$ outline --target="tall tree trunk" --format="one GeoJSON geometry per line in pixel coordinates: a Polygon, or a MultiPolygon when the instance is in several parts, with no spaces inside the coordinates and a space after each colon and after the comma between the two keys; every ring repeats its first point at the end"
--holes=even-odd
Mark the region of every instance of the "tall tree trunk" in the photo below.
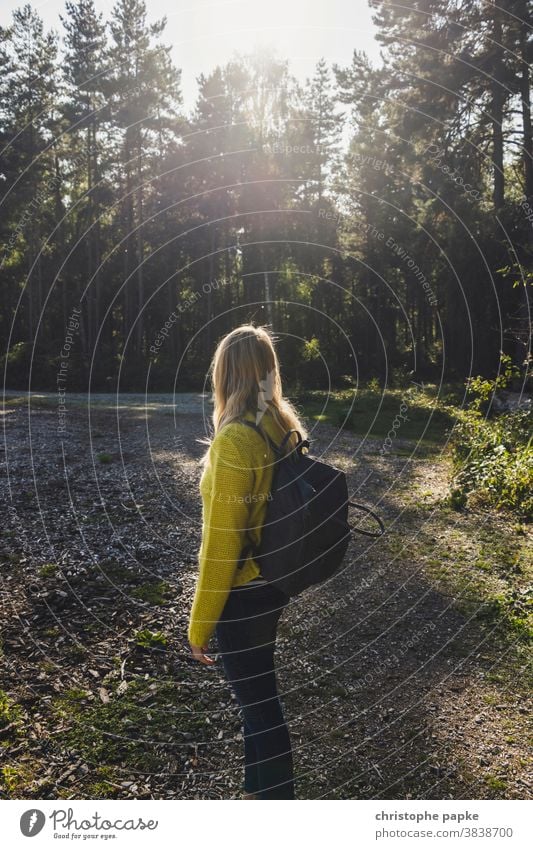
{"type": "Polygon", "coordinates": [[[493,204],[496,215],[503,209],[505,191],[503,165],[504,150],[503,137],[503,113],[505,100],[503,52],[502,39],[503,35],[500,9],[493,2],[493,34],[494,48],[496,52],[491,84],[492,96],[491,110],[493,139],[492,157],[493,173],[493,204]]]}
{"type": "MultiPolygon", "coordinates": [[[[27,328],[28,340],[32,344],[34,337],[34,309],[32,277],[32,270],[34,261],[36,254],[35,229],[32,221],[30,227],[29,243],[28,272],[26,279],[26,289],[28,296],[28,326],[27,328]]],[[[29,124],[29,155],[31,179],[31,197],[35,198],[37,188],[34,169],[33,171],[34,154],[33,111],[30,105],[29,124]]]]}
{"type": "Polygon", "coordinates": [[[99,168],[97,146],[97,130],[95,118],[93,114],[92,127],[92,143],[93,171],[94,213],[95,218],[93,230],[94,236],[95,273],[94,288],[94,309],[96,333],[100,330],[101,290],[101,259],[102,255],[101,236],[100,209],[99,198],[99,168]]]}
{"type": "Polygon", "coordinates": [[[531,118],[531,100],[530,69],[527,45],[527,40],[526,25],[521,25],[520,31],[522,64],[521,87],[523,134],[523,154],[525,186],[524,193],[529,203],[531,203],[533,196],[533,142],[531,118]]]}
{"type": "MultiPolygon", "coordinates": [[[[210,224],[211,231],[210,238],[210,250],[208,262],[208,288],[206,302],[207,328],[207,349],[211,352],[212,340],[212,329],[213,301],[212,287],[214,282],[215,266],[214,259],[216,247],[216,225],[213,220],[210,224]]],[[[218,207],[215,207],[213,216],[215,220],[218,218],[218,207]]]]}
{"type": "Polygon", "coordinates": [[[131,160],[131,154],[130,133],[129,128],[126,130],[124,154],[125,158],[126,179],[125,194],[125,221],[127,230],[126,235],[124,253],[124,283],[123,281],[124,295],[123,334],[123,343],[126,344],[131,324],[131,281],[129,281],[131,265],[133,257],[133,244],[132,240],[133,220],[132,184],[130,158],[131,160]]]}
{"type": "Polygon", "coordinates": [[[268,271],[264,270],[264,296],[266,305],[267,317],[268,322],[271,328],[273,329],[272,303],[271,296],[269,276],[268,271]]]}
{"type": "Polygon", "coordinates": [[[143,264],[144,256],[143,205],[142,170],[142,137],[139,133],[138,145],[139,144],[137,163],[137,179],[138,183],[137,190],[137,289],[137,295],[136,356],[140,366],[142,362],[142,346],[144,322],[144,268],[143,264]]]}
{"type": "MultiPolygon", "coordinates": [[[[86,235],[85,236],[87,244],[87,256],[88,260],[86,272],[86,284],[87,290],[86,294],[88,318],[87,336],[89,349],[92,353],[93,343],[95,336],[94,295],[93,288],[94,283],[93,279],[94,271],[93,235],[92,226],[94,220],[93,197],[92,192],[93,188],[91,154],[91,128],[89,123],[86,132],[87,181],[87,207],[88,211],[86,235]]],[[[90,99],[86,105],[88,114],[91,110],[90,99]]]]}

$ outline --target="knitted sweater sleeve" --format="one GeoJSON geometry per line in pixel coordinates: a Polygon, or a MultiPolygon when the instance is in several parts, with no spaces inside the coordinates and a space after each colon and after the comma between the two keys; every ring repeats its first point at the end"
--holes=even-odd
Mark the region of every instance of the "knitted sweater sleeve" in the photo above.
{"type": "Polygon", "coordinates": [[[199,553],[199,566],[198,579],[191,609],[188,632],[189,643],[204,647],[212,635],[219,619],[234,581],[239,557],[246,539],[246,531],[249,522],[250,498],[254,481],[254,474],[251,462],[244,459],[236,433],[229,424],[214,438],[210,451],[212,489],[204,501],[203,514],[202,542],[199,553]]]}

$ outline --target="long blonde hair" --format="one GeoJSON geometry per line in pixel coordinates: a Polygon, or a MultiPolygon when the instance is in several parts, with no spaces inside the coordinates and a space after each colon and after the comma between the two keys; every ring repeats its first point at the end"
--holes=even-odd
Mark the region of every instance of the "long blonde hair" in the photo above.
{"type": "MultiPolygon", "coordinates": [[[[236,328],[223,337],[217,345],[210,367],[211,380],[214,399],[213,421],[214,437],[224,426],[241,418],[247,411],[264,413],[268,408],[282,431],[297,429],[304,440],[309,435],[292,403],[283,396],[279,362],[274,346],[276,339],[265,326],[256,327],[252,324],[245,324],[236,328]]],[[[296,445],[296,435],[292,434],[286,449],[290,450],[296,445]]],[[[199,462],[204,466],[208,465],[209,447],[199,462]]],[[[211,439],[199,440],[210,445],[211,439]]]]}

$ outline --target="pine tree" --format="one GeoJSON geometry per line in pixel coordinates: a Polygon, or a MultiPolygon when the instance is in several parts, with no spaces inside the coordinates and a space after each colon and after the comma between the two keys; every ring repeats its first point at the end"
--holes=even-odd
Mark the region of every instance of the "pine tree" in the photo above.
{"type": "Polygon", "coordinates": [[[65,29],[65,56],[63,68],[67,90],[64,106],[64,114],[69,126],[70,152],[78,161],[82,153],[85,160],[85,176],[79,181],[81,168],[76,168],[72,178],[71,195],[73,200],[81,194],[83,213],[77,209],[77,215],[82,221],[81,250],[75,253],[74,260],[78,269],[83,269],[83,281],[77,274],[78,298],[84,293],[83,299],[88,306],[88,314],[82,318],[82,335],[88,351],[92,351],[99,327],[102,283],[101,263],[102,259],[101,218],[103,207],[103,190],[102,183],[104,167],[101,161],[105,146],[102,129],[106,116],[105,112],[106,70],[105,64],[106,34],[102,16],[96,12],[93,0],[66,0],[66,17],[60,17],[65,29]]]}
{"type": "Polygon", "coordinates": [[[311,150],[312,172],[315,180],[314,195],[319,207],[325,193],[328,176],[338,167],[338,159],[343,121],[343,115],[338,113],[337,101],[334,90],[330,71],[323,57],[317,64],[313,78],[308,80],[303,97],[304,114],[307,126],[307,136],[311,150]]]}
{"type": "Polygon", "coordinates": [[[57,85],[56,69],[57,49],[57,36],[52,32],[45,32],[42,20],[29,3],[13,12],[13,25],[4,33],[3,74],[3,94],[5,105],[3,119],[4,137],[8,140],[3,152],[9,163],[9,182],[5,187],[4,201],[16,212],[12,219],[22,252],[17,255],[24,258],[25,271],[26,337],[32,343],[43,305],[45,289],[44,272],[40,244],[47,212],[51,201],[49,184],[53,173],[53,159],[50,148],[50,140],[53,136],[53,114],[57,85]]]}
{"type": "Polygon", "coordinates": [[[109,24],[111,40],[107,55],[110,67],[108,96],[110,100],[113,120],[121,132],[118,160],[124,181],[118,172],[115,177],[122,183],[122,218],[124,299],[123,308],[123,328],[124,340],[132,352],[126,363],[129,370],[126,380],[133,379],[142,360],[144,343],[145,269],[145,197],[153,195],[154,166],[158,159],[157,142],[162,127],[170,126],[181,101],[179,86],[180,73],[174,67],[169,55],[170,47],[162,45],[159,39],[166,25],[166,18],[148,24],[145,0],[117,0],[109,24]],[[136,282],[135,292],[132,288],[133,278],[136,282]]]}

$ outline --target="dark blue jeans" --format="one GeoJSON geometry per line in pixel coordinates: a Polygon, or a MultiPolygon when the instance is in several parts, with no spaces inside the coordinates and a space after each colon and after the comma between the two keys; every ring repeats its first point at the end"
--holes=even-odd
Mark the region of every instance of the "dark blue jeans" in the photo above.
{"type": "Polygon", "coordinates": [[[255,585],[251,583],[231,590],[216,629],[216,637],[226,676],[242,710],[245,760],[244,781],[244,792],[256,794],[257,799],[294,799],[293,764],[290,737],[278,694],[274,660],[274,654],[277,624],[288,598],[272,584],[255,585]]]}

